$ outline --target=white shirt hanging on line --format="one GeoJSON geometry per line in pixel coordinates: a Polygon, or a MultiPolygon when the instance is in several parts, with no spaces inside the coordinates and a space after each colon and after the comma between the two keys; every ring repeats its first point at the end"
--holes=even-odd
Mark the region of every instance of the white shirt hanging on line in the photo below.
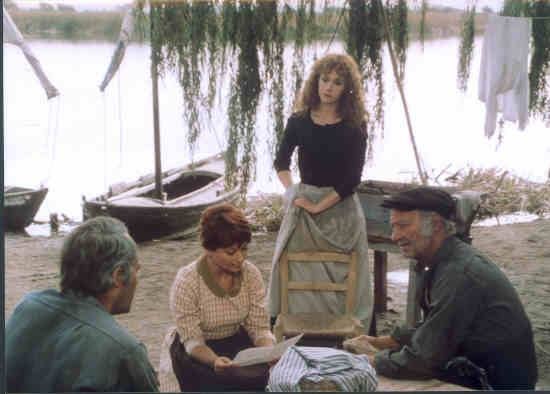
{"type": "Polygon", "coordinates": [[[529,87],[528,74],[528,67],[529,45],[531,33],[531,19],[519,17],[506,17],[495,15],[489,15],[483,42],[479,80],[478,98],[486,104],[485,135],[490,138],[494,133],[496,126],[497,113],[501,111],[503,120],[517,122],[520,130],[524,129],[528,120],[529,87]]]}

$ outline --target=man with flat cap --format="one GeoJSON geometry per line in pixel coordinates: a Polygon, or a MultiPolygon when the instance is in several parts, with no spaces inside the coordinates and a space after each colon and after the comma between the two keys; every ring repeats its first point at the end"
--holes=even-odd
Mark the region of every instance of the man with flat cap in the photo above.
{"type": "Polygon", "coordinates": [[[441,378],[474,388],[481,388],[479,381],[449,370],[456,360],[461,360],[463,365],[473,366],[478,373],[482,367],[490,386],[494,389],[534,389],[538,377],[532,328],[518,295],[509,280],[496,265],[471,246],[456,237],[454,224],[455,202],[450,194],[442,190],[430,187],[417,187],[385,199],[381,206],[391,209],[392,240],[398,245],[403,255],[416,261],[415,271],[418,285],[414,300],[420,305],[423,317],[414,327],[404,326],[395,328],[390,336],[362,336],[355,339],[366,343],[381,351],[370,357],[378,373],[387,377],[407,379],[441,378]]]}

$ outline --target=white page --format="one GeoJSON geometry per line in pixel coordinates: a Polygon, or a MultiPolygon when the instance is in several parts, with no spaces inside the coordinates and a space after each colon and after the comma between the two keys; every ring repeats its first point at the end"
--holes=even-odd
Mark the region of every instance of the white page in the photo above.
{"type": "Polygon", "coordinates": [[[296,336],[272,346],[266,347],[254,347],[243,350],[238,353],[233,360],[234,365],[243,367],[257,364],[270,362],[279,359],[289,347],[295,345],[301,338],[304,334],[300,334],[296,336]]]}

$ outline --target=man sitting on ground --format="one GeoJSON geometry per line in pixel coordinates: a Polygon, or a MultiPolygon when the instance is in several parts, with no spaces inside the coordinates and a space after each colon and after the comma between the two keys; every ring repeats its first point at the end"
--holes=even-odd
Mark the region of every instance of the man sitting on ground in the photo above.
{"type": "Polygon", "coordinates": [[[415,269],[418,286],[415,299],[422,309],[423,319],[413,328],[406,326],[395,328],[391,335],[378,337],[364,336],[355,338],[382,350],[375,355],[373,362],[378,373],[387,377],[408,379],[423,378],[448,378],[456,383],[480,389],[476,382],[466,377],[450,376],[445,367],[450,360],[461,356],[485,370],[490,385],[495,389],[510,389],[517,390],[534,389],[537,379],[537,369],[532,328],[517,293],[510,282],[497,266],[471,246],[454,236],[454,225],[452,221],[455,211],[454,200],[447,192],[429,187],[419,187],[385,199],[382,206],[391,209],[392,240],[399,246],[403,255],[417,261],[415,269]]]}
{"type": "Polygon", "coordinates": [[[6,369],[7,391],[14,392],[136,391],[143,392],[158,391],[158,382],[154,371],[148,359],[145,347],[119,325],[112,315],[129,312],[137,283],[138,262],[136,245],[129,235],[126,226],[119,220],[107,217],[98,217],[82,224],[69,235],[63,245],[60,267],[60,292],[52,289],[27,294],[17,306],[7,323],[5,334],[6,344],[6,369]]]}

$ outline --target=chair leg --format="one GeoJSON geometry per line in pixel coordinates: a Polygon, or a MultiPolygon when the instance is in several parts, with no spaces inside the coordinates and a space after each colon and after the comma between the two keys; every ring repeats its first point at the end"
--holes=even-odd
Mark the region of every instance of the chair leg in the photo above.
{"type": "Polygon", "coordinates": [[[377,336],[377,331],[376,314],[373,307],[373,311],[370,326],[368,331],[368,335],[371,336],[377,336]]]}

